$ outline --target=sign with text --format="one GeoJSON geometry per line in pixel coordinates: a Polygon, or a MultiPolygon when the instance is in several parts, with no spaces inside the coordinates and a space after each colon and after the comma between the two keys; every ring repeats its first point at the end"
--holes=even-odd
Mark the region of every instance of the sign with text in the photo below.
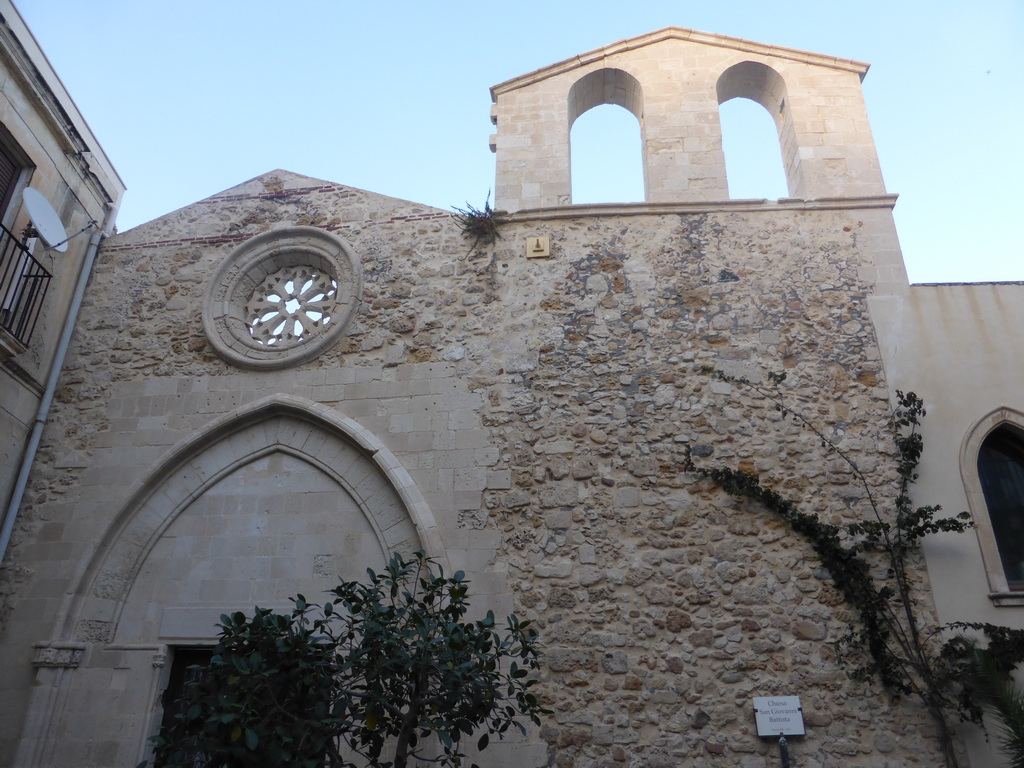
{"type": "Polygon", "coordinates": [[[794,736],[804,736],[805,732],[801,704],[798,696],[778,696],[774,697],[754,697],[754,707],[757,732],[759,737],[794,736]]]}

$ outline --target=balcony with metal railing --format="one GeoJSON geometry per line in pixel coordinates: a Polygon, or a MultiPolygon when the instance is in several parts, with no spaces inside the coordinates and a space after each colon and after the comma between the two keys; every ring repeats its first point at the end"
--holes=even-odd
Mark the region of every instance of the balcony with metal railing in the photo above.
{"type": "Polygon", "coordinates": [[[52,276],[32,255],[11,231],[0,225],[0,351],[15,355],[26,350],[39,318],[44,299],[52,276]]]}

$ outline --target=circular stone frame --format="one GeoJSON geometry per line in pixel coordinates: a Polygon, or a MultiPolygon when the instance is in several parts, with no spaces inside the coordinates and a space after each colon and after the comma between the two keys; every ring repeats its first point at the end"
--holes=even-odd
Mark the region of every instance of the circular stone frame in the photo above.
{"type": "Polygon", "coordinates": [[[216,272],[206,293],[202,315],[204,329],[209,341],[218,355],[235,366],[252,370],[277,370],[308,362],[336,344],[356,315],[361,298],[362,279],[359,261],[345,242],[324,230],[311,227],[290,227],[264,233],[246,241],[229,255],[216,272]],[[285,268],[308,266],[328,274],[338,283],[327,329],[306,338],[281,344],[265,345],[254,339],[248,324],[246,308],[253,294],[269,276],[285,268]]]}

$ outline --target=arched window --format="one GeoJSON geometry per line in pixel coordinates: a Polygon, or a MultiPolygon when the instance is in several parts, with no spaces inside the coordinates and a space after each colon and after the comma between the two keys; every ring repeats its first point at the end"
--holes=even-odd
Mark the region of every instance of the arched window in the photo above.
{"type": "Polygon", "coordinates": [[[1018,430],[1005,425],[996,429],[986,437],[978,453],[978,473],[991,526],[1008,588],[1012,591],[1024,591],[1024,437],[1018,430]]]}
{"type": "Polygon", "coordinates": [[[591,71],[574,83],[568,94],[568,118],[570,133],[571,203],[590,202],[632,202],[646,200],[645,169],[642,149],[643,135],[643,99],[641,86],[633,76],[623,70],[608,68],[591,71]],[[577,131],[575,124],[586,113],[577,131]],[[625,115],[617,106],[630,113],[632,117],[625,115]],[[612,105],[605,110],[601,105],[612,105]]]}
{"type": "MultiPolygon", "coordinates": [[[[785,82],[774,69],[758,62],[746,61],[727,68],[719,77],[716,87],[723,133],[723,148],[726,154],[727,174],[731,197],[763,197],[778,198],[779,194],[752,194],[733,180],[739,167],[743,162],[730,157],[734,148],[728,145],[735,142],[749,143],[752,128],[757,135],[757,147],[772,147],[758,151],[762,156],[757,163],[758,167],[777,167],[780,159],[785,177],[785,187],[790,197],[803,197],[804,188],[794,125],[788,102],[785,82]],[[723,105],[733,100],[749,100],[763,107],[774,124],[775,142],[765,142],[765,134],[771,133],[760,112],[748,104],[731,105],[723,110],[723,105]],[[738,127],[733,114],[740,111],[738,127]]],[[[770,192],[780,191],[782,184],[766,186],[759,183],[758,189],[770,192]]]]}
{"type": "Polygon", "coordinates": [[[1008,407],[1000,407],[983,416],[966,433],[960,447],[960,462],[961,474],[990,591],[989,598],[995,606],[1024,606],[1024,533],[1024,413],[1008,407]]]}

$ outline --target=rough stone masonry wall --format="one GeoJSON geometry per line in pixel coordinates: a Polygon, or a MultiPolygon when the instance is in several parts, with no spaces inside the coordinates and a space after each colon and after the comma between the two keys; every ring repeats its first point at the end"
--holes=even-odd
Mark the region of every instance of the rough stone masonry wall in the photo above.
{"type": "MultiPolygon", "coordinates": [[[[800,694],[809,734],[791,748],[802,767],[936,765],[940,760],[927,722],[911,704],[893,706],[874,684],[852,683],[836,664],[829,642],[843,633],[847,612],[803,542],[761,511],[738,504],[678,471],[685,444],[706,460],[754,469],[831,521],[862,515],[861,494],[848,471],[756,397],[698,374],[703,365],[757,378],[766,370],[787,370],[793,400],[833,435],[882,486],[894,478],[880,457],[887,400],[865,301],[871,258],[863,245],[888,211],[785,211],[588,218],[508,223],[495,247],[471,250],[445,213],[332,185],[303,187],[270,176],[237,193],[207,200],[108,242],[96,272],[11,556],[22,580],[9,604],[5,667],[16,707],[29,684],[24,648],[50,635],[59,602],[86,544],[102,533],[124,488],[185,434],[269,392],[289,392],[329,405],[372,431],[394,451],[433,507],[453,566],[470,570],[477,595],[535,620],[548,649],[542,696],[554,712],[538,733],[556,766],[765,766],[777,748],[754,735],[752,695],[800,694]],[[206,280],[235,245],[282,222],[323,227],[346,239],[363,261],[365,288],[358,323],[335,348],[300,368],[271,373],[239,372],[211,353],[198,318],[206,280]],[[554,258],[528,261],[521,256],[526,235],[550,235],[554,258]]],[[[494,764],[532,764],[518,751],[497,751],[494,764]]]]}
{"type": "Polygon", "coordinates": [[[941,763],[928,723],[912,704],[894,708],[877,686],[852,683],[838,666],[830,643],[843,634],[849,613],[804,542],[762,510],[735,502],[679,471],[685,444],[706,460],[761,473],[769,483],[831,522],[847,522],[869,513],[848,466],[826,454],[817,439],[783,420],[770,403],[743,389],[699,375],[704,365],[757,379],[767,371],[786,371],[789,400],[834,438],[883,487],[893,479],[883,424],[888,404],[860,276],[870,259],[859,243],[873,225],[871,212],[712,214],[526,223],[507,226],[496,250],[498,296],[488,323],[496,336],[534,347],[515,368],[479,374],[493,406],[486,415],[515,487],[487,497],[490,513],[498,526],[517,603],[536,621],[548,646],[547,702],[556,712],[542,730],[559,766],[763,766],[776,760],[776,745],[755,738],[751,696],[799,694],[804,707],[809,736],[791,748],[801,766],[896,766],[941,763]],[[524,262],[517,252],[526,234],[550,234],[555,259],[524,262]]]}

